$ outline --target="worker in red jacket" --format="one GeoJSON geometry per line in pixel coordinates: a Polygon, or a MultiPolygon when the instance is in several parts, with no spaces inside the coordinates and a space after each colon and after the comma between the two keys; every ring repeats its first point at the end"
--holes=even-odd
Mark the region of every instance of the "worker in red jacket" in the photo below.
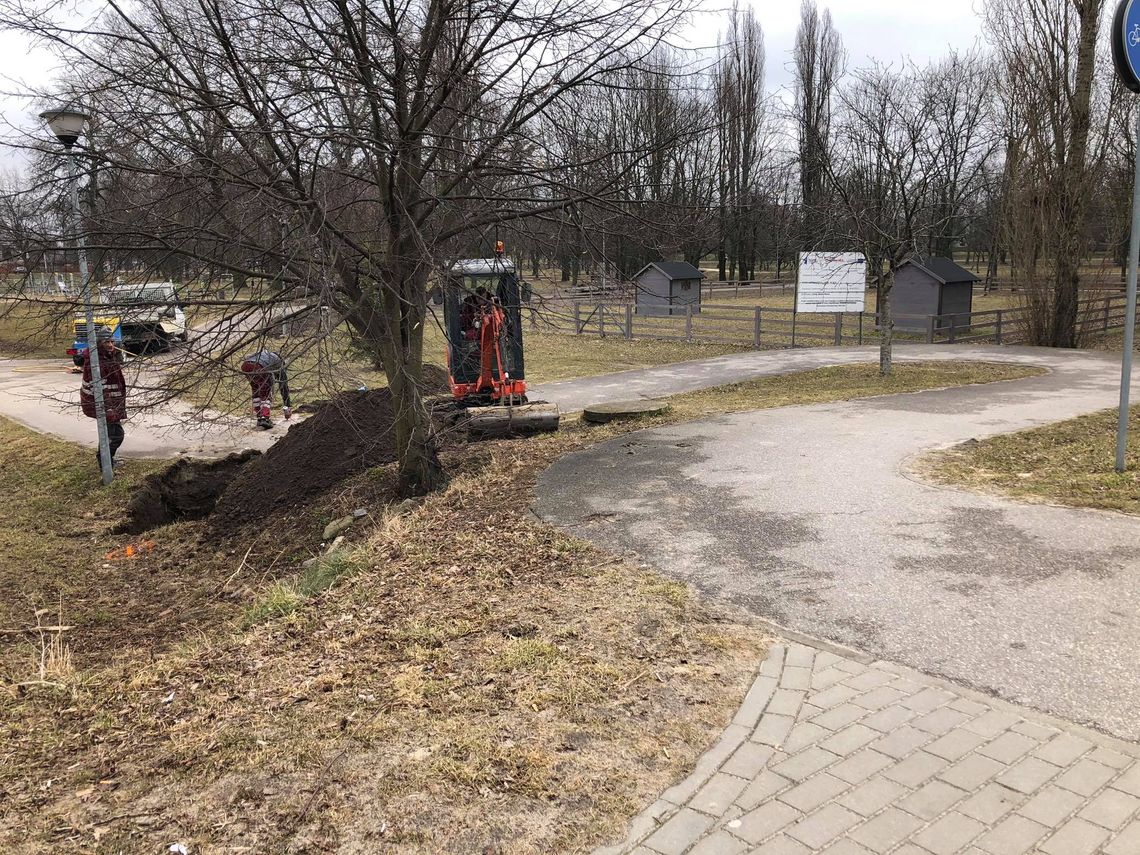
{"type": "MultiPolygon", "coordinates": [[[[125,433],[122,423],[127,417],[126,400],[126,387],[121,356],[114,344],[111,330],[103,325],[96,329],[96,344],[98,348],[104,403],[111,460],[113,467],[115,453],[124,441],[125,433]]],[[[84,355],[80,401],[83,413],[90,418],[97,418],[92,380],[89,346],[84,355]]],[[[96,454],[97,466],[102,469],[98,449],[96,454]]]]}
{"type": "Polygon", "coordinates": [[[250,383],[252,399],[252,409],[259,428],[266,429],[272,427],[273,423],[270,417],[274,384],[279,388],[282,398],[284,419],[290,419],[292,412],[287,373],[284,359],[276,352],[265,349],[245,357],[240,369],[250,383]]]}

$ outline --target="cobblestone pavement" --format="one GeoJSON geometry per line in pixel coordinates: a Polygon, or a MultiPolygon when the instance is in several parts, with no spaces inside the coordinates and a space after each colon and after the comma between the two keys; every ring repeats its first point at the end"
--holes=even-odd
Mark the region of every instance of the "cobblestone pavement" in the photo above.
{"type": "Polygon", "coordinates": [[[1020,855],[1028,852],[1049,855],[1138,855],[1140,851],[1140,750],[1137,746],[982,695],[889,663],[789,643],[774,646],[732,723],[698,762],[694,771],[635,819],[626,842],[598,850],[594,855],[739,855],[805,855],[812,852],[828,855],[1020,855]]]}

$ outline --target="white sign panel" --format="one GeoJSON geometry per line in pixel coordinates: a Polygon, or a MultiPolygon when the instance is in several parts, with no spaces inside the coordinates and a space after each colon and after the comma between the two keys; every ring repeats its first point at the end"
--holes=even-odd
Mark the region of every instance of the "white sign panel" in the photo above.
{"type": "Polygon", "coordinates": [[[866,262],[863,253],[845,252],[836,253],[822,252],[800,252],[796,296],[796,311],[814,313],[863,312],[865,307],[866,279],[866,262]]]}

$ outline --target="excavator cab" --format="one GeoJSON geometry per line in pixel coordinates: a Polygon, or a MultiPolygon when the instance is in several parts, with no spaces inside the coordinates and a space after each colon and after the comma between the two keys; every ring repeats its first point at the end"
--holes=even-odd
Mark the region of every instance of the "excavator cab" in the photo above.
{"type": "Polygon", "coordinates": [[[525,403],[526,390],[522,332],[521,289],[513,264],[508,260],[495,258],[459,261],[451,268],[443,284],[444,323],[448,346],[448,364],[453,397],[470,405],[510,402],[525,403]]]}
{"type": "Polygon", "coordinates": [[[495,258],[459,261],[447,271],[441,284],[448,367],[452,394],[457,403],[466,410],[469,432],[488,436],[530,433],[557,430],[560,415],[556,406],[528,402],[522,332],[522,304],[527,291],[520,283],[513,263],[498,254],[495,258]]]}

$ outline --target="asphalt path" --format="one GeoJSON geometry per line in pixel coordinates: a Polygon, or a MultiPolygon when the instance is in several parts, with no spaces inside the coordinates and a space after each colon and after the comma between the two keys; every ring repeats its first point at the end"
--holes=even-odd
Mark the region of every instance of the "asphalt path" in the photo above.
{"type": "MultiPolygon", "coordinates": [[[[899,356],[1023,362],[1050,369],[1044,377],[846,402],[755,411],[634,433],[566,457],[550,467],[537,484],[535,510],[541,517],[613,550],[630,550],[677,578],[796,631],[842,643],[1132,740],[1140,740],[1140,519],[1112,513],[1029,504],[926,484],[911,472],[915,458],[931,449],[1076,416],[1115,405],[1119,378],[1119,355],[1024,348],[906,348],[899,356]]],[[[810,352],[815,361],[856,355],[810,352]]]]}

